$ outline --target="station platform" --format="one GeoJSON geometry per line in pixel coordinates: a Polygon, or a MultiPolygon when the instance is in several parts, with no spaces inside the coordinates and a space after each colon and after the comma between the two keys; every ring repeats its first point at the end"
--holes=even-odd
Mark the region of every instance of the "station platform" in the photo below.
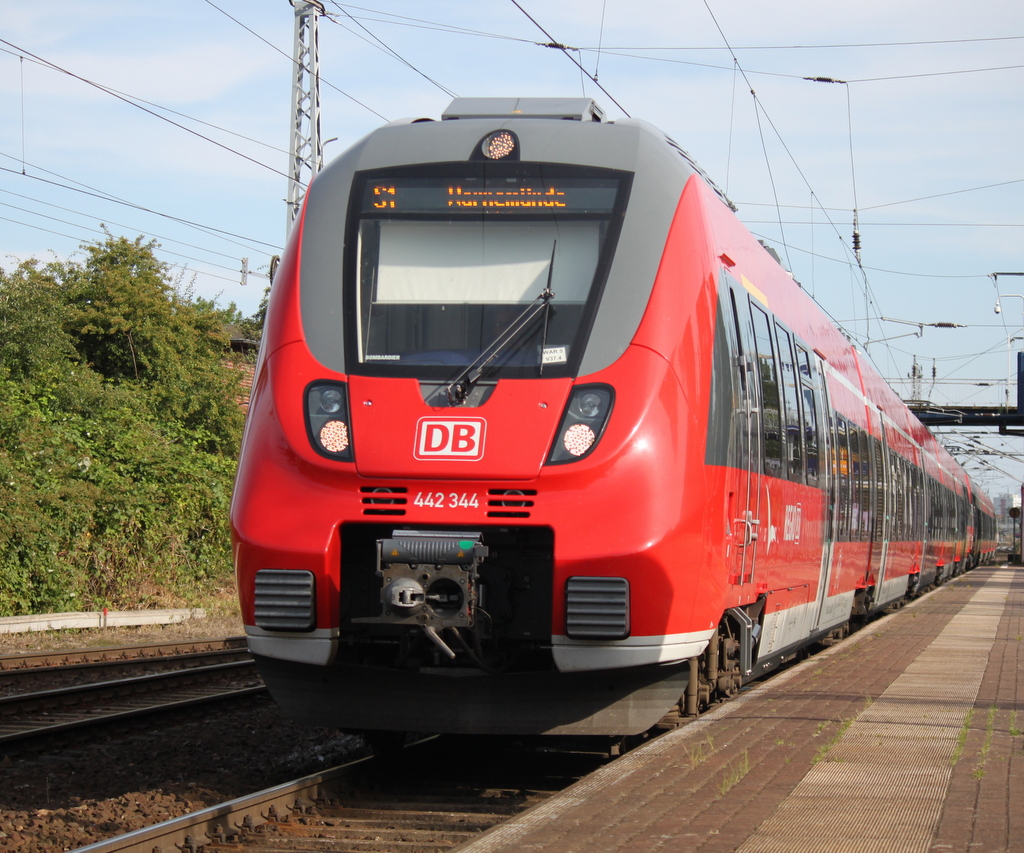
{"type": "Polygon", "coordinates": [[[609,853],[651,851],[718,853],[910,853],[1024,851],[1024,567],[982,567],[954,580],[826,650],[618,760],[547,801],[460,848],[458,853],[609,853]]]}

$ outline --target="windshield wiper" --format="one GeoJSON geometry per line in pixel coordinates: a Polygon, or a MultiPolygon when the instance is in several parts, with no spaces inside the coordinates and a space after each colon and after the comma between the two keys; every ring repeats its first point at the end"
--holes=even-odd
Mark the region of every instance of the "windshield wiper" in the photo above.
{"type": "MultiPolygon", "coordinates": [[[[447,394],[450,405],[460,405],[464,403],[490,363],[509,346],[540,312],[548,312],[551,302],[555,295],[551,290],[552,276],[557,240],[553,245],[546,284],[545,288],[521,314],[485,348],[475,360],[467,366],[447,388],[447,394]]],[[[545,321],[545,340],[547,332],[547,315],[545,321]]]]}

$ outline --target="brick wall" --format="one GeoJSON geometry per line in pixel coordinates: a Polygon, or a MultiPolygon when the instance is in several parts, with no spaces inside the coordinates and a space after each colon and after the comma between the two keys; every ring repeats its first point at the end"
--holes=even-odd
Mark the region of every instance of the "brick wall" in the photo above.
{"type": "Polygon", "coordinates": [[[228,359],[224,361],[226,367],[236,370],[239,375],[239,392],[235,399],[240,408],[247,413],[249,406],[251,388],[254,376],[254,364],[248,361],[237,361],[228,359]]]}

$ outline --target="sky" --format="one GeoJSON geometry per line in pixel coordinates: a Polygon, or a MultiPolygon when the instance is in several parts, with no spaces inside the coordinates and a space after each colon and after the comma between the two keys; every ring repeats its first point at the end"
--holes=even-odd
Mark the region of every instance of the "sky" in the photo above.
{"type": "MultiPolygon", "coordinates": [[[[322,131],[328,161],[384,122],[407,117],[439,117],[454,96],[593,97],[612,121],[628,116],[655,124],[677,141],[730,196],[746,226],[775,249],[799,282],[864,351],[902,396],[947,405],[1001,405],[1017,396],[1008,366],[1024,339],[1024,277],[992,273],[1024,273],[1024,4],[1014,0],[967,4],[959,0],[869,0],[850,6],[816,0],[545,0],[366,0],[359,6],[327,0],[320,24],[322,131]],[[860,235],[859,261],[854,249],[855,221],[860,235]]],[[[80,246],[112,235],[153,240],[182,287],[251,315],[263,294],[270,257],[280,252],[286,236],[295,11],[287,0],[170,0],[160,3],[53,0],[43,5],[0,0],[0,267],[8,271],[25,259],[82,259],[80,246]],[[243,257],[251,273],[242,284],[243,257]]],[[[991,492],[1017,491],[1024,476],[1024,438],[999,439],[989,430],[943,436],[970,472],[991,492]]]]}

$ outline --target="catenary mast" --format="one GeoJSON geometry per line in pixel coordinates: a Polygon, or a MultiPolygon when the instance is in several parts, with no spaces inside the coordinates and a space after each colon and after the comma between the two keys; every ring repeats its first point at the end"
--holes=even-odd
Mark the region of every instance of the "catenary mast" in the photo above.
{"type": "Polygon", "coordinates": [[[320,106],[319,83],[320,78],[318,20],[325,10],[320,0],[289,0],[295,11],[294,59],[292,101],[292,128],[289,158],[289,177],[286,234],[290,232],[293,223],[299,212],[306,187],[314,175],[323,167],[323,156],[320,132],[320,106]]]}

